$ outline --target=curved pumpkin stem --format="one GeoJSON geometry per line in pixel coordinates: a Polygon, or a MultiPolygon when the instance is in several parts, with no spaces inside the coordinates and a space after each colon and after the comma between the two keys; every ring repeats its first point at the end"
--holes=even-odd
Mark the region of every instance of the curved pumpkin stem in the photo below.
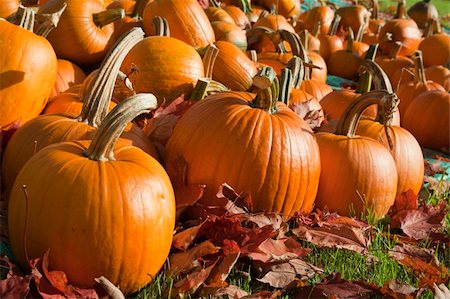
{"type": "Polygon", "coordinates": [[[332,36],[335,35],[339,26],[339,24],[341,20],[341,16],[336,14],[334,17],[329,30],[328,35],[332,36]]]}
{"type": "Polygon", "coordinates": [[[262,109],[271,114],[274,114],[278,112],[277,104],[279,93],[279,82],[275,72],[272,67],[263,67],[260,71],[253,79],[253,86],[257,88],[257,94],[254,100],[250,103],[250,107],[262,109]]]}
{"type": "Polygon", "coordinates": [[[31,32],[33,32],[35,21],[35,11],[31,8],[20,6],[18,12],[21,16],[20,19],[19,26],[31,32]]]}
{"type": "Polygon", "coordinates": [[[113,9],[109,9],[92,15],[93,19],[93,21],[97,27],[101,28],[112,23],[125,17],[125,10],[121,8],[115,8],[113,9]]]}
{"type": "Polygon", "coordinates": [[[274,31],[269,28],[261,26],[259,26],[246,31],[247,40],[247,44],[250,45],[260,41],[263,36],[266,35],[270,36],[270,39],[272,39],[271,35],[273,35],[274,31]]]}
{"type": "MultiPolygon", "coordinates": [[[[370,91],[372,83],[372,76],[370,72],[366,72],[364,71],[360,76],[358,83],[358,86],[356,90],[356,93],[360,93],[362,94],[370,91]]],[[[378,46],[378,44],[374,44],[369,47],[369,48],[366,54],[365,59],[367,61],[374,61],[377,52],[378,46]]],[[[360,67],[362,70],[366,70],[365,69],[360,67]]]]}
{"type": "Polygon", "coordinates": [[[396,41],[392,49],[389,54],[389,58],[394,59],[396,59],[398,56],[403,45],[401,41],[396,41]]]}
{"type": "MultiPolygon", "coordinates": [[[[394,113],[397,109],[398,104],[399,100],[394,92],[388,77],[378,64],[372,61],[367,60],[362,63],[361,68],[367,73],[371,74],[375,87],[376,91],[385,91],[392,96],[386,97],[386,101],[383,106],[379,106],[377,112],[376,121],[380,122],[386,126],[391,125],[393,118],[394,113]]],[[[387,133],[388,140],[390,138],[387,133]]]]}
{"type": "Polygon", "coordinates": [[[77,117],[78,121],[87,123],[93,127],[97,127],[106,115],[108,112],[109,105],[113,92],[116,79],[118,75],[121,64],[131,48],[144,38],[144,33],[142,29],[137,27],[132,29],[118,40],[105,57],[94,80],[88,82],[85,88],[87,93],[83,98],[83,106],[81,114],[77,117]]]}
{"type": "Polygon", "coordinates": [[[215,0],[209,0],[210,5],[213,7],[221,8],[220,3],[219,1],[215,0]]]}
{"type": "Polygon", "coordinates": [[[141,93],[127,98],[119,103],[106,117],[98,129],[89,147],[84,153],[89,159],[97,161],[110,161],[114,160],[114,155],[113,151],[116,142],[128,124],[130,122],[140,114],[147,113],[157,108],[157,98],[152,94],[147,94],[141,93]]]}
{"type": "Polygon", "coordinates": [[[191,95],[189,99],[192,101],[198,101],[202,100],[207,96],[210,94],[220,92],[227,91],[229,90],[226,86],[219,82],[208,78],[200,78],[197,82],[191,95]]]}
{"type": "Polygon", "coordinates": [[[148,2],[149,1],[141,0],[136,0],[136,2],[135,4],[132,12],[131,15],[132,18],[137,18],[135,19],[141,18],[141,11],[142,13],[144,9],[148,2]]]}
{"type": "Polygon", "coordinates": [[[355,38],[356,41],[361,42],[362,40],[363,34],[368,22],[367,17],[364,18],[364,23],[359,26],[358,31],[355,38]]]}
{"type": "Polygon", "coordinates": [[[215,62],[217,57],[219,53],[219,49],[213,44],[211,44],[207,46],[203,59],[202,59],[205,70],[205,77],[211,79],[212,77],[215,62]]]}
{"type": "Polygon", "coordinates": [[[152,21],[152,25],[154,26],[156,36],[164,36],[169,37],[170,35],[170,30],[169,25],[167,21],[168,20],[164,18],[159,16],[155,16],[152,21]]]}
{"type": "Polygon", "coordinates": [[[279,84],[280,82],[278,101],[284,102],[283,103],[287,106],[289,106],[289,102],[291,91],[292,91],[294,78],[292,70],[288,68],[283,68],[281,72],[280,79],[279,84]]]}
{"type": "Polygon", "coordinates": [[[293,79],[293,87],[299,89],[303,81],[305,69],[303,62],[299,57],[295,56],[291,58],[291,60],[287,63],[286,67],[292,71],[293,79]]]}
{"type": "Polygon", "coordinates": [[[48,14],[36,14],[36,21],[35,34],[46,38],[52,30],[56,28],[58,24],[63,13],[67,7],[67,3],[63,2],[59,9],[56,11],[52,13],[48,14]]]}
{"type": "Polygon", "coordinates": [[[392,97],[396,97],[395,94],[390,94],[389,92],[381,90],[383,91],[372,91],[364,94],[359,97],[349,105],[343,114],[337,125],[336,135],[340,135],[350,137],[354,137],[358,122],[361,116],[365,109],[374,104],[378,105],[378,109],[388,110],[388,107],[390,107],[392,102],[392,97]]]}
{"type": "Polygon", "coordinates": [[[426,78],[423,61],[422,51],[418,50],[415,53],[413,58],[415,67],[415,79],[416,83],[420,83],[425,84],[426,82],[426,78]]]}

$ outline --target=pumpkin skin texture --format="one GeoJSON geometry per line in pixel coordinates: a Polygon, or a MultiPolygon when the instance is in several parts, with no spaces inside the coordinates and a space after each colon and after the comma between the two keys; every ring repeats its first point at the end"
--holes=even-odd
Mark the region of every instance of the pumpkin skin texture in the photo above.
{"type": "Polygon", "coordinates": [[[418,48],[422,35],[416,24],[413,20],[407,19],[394,19],[386,22],[386,23],[382,28],[379,35],[378,40],[380,48],[382,52],[388,54],[392,49],[397,41],[402,42],[403,46],[401,49],[399,54],[404,56],[408,56],[414,53],[418,48]],[[392,34],[392,40],[386,40],[386,34],[392,34]]]}
{"type": "MultiPolygon", "coordinates": [[[[51,31],[47,38],[50,42],[59,58],[66,59],[84,67],[91,66],[101,61],[105,56],[109,48],[113,45],[114,41],[111,37],[113,33],[113,25],[109,24],[100,28],[93,22],[93,14],[99,13],[106,10],[105,6],[97,0],[66,0],[67,6],[62,15],[58,24],[57,28],[51,31]]],[[[40,7],[39,12],[43,14],[53,12],[54,8],[59,8],[63,4],[64,0],[51,0],[40,7]]]]}
{"type": "Polygon", "coordinates": [[[385,126],[381,123],[369,120],[361,120],[356,131],[356,134],[369,137],[381,143],[391,152],[395,162],[398,175],[397,196],[410,190],[417,196],[422,187],[423,183],[424,167],[423,154],[419,144],[412,134],[402,127],[396,126],[387,126],[388,134],[393,142],[393,148],[391,149],[386,135],[385,126]]]}
{"type": "Polygon", "coordinates": [[[75,64],[67,60],[59,59],[57,61],[57,72],[56,81],[54,86],[50,95],[50,99],[55,96],[65,91],[70,87],[77,84],[81,84],[86,77],[84,71],[75,64]]]}
{"type": "Polygon", "coordinates": [[[103,275],[120,288],[125,295],[129,295],[148,283],[159,270],[167,258],[171,245],[175,219],[175,202],[173,190],[169,179],[163,167],[154,159],[135,147],[121,144],[120,139],[113,147],[113,159],[99,160],[89,154],[85,156],[86,151],[95,143],[95,139],[91,143],[87,141],[59,143],[48,147],[36,154],[25,166],[18,177],[11,194],[8,207],[9,235],[14,253],[22,266],[27,267],[28,263],[24,251],[26,245],[29,259],[39,257],[50,248],[49,264],[51,268],[60,270],[65,272],[71,284],[82,287],[92,287],[95,283],[94,278],[103,275]],[[25,184],[28,196],[26,201],[23,195],[25,184]],[[46,175],[36,176],[39,172],[46,175]],[[24,238],[25,224],[27,233],[24,238]]]}
{"type": "Polygon", "coordinates": [[[305,22],[305,27],[308,31],[312,32],[316,24],[320,21],[320,33],[324,34],[328,33],[334,17],[334,10],[328,6],[317,6],[310,9],[305,22]]]}
{"type": "Polygon", "coordinates": [[[13,14],[18,10],[20,4],[19,0],[2,0],[0,3],[0,18],[4,18],[5,19],[12,15],[13,14]]]}
{"type": "Polygon", "coordinates": [[[156,0],[148,3],[144,10],[143,17],[143,27],[147,35],[149,35],[153,32],[152,23],[153,18],[157,16],[165,18],[169,25],[171,32],[171,36],[184,42],[192,46],[196,49],[201,49],[206,47],[215,41],[214,32],[206,15],[199,3],[195,0],[156,0]]]}
{"type": "Polygon", "coordinates": [[[214,65],[212,77],[213,79],[222,83],[232,90],[239,91],[245,91],[249,89],[253,83],[253,77],[257,74],[257,69],[254,62],[247,57],[243,52],[232,43],[224,41],[216,41],[215,45],[220,50],[214,65]]]}
{"type": "Polygon", "coordinates": [[[226,182],[239,192],[251,193],[254,211],[267,211],[280,212],[286,216],[291,215],[298,211],[307,213],[312,210],[320,172],[320,163],[317,145],[311,130],[302,119],[281,102],[277,104],[279,111],[273,115],[261,109],[251,107],[250,102],[255,98],[255,94],[240,92],[224,92],[207,97],[190,108],[179,121],[166,147],[166,168],[171,177],[171,165],[181,158],[187,162],[187,171],[186,178],[188,184],[206,184],[204,196],[199,201],[209,205],[225,204],[215,196],[220,186],[226,182]]]}
{"type": "Polygon", "coordinates": [[[2,50],[0,57],[0,126],[2,130],[7,130],[9,126],[20,123],[20,125],[39,115],[44,108],[56,79],[57,65],[57,59],[54,50],[47,40],[9,22],[0,20],[0,46],[2,50]]]}
{"type": "Polygon", "coordinates": [[[234,44],[244,52],[247,48],[247,42],[246,31],[241,29],[237,25],[220,21],[217,21],[210,23],[213,28],[217,41],[226,41],[230,42],[234,44]]]}
{"type": "Polygon", "coordinates": [[[450,70],[447,68],[443,66],[433,66],[426,68],[425,71],[426,78],[439,84],[443,87],[444,87],[445,91],[450,92],[450,70]]]}
{"type": "Polygon", "coordinates": [[[449,153],[450,125],[450,96],[447,92],[440,90],[433,90],[424,92],[414,98],[407,109],[402,122],[402,126],[413,134],[421,146],[438,150],[449,153]]]}
{"type": "Polygon", "coordinates": [[[133,64],[139,69],[138,73],[134,74],[129,78],[136,92],[151,92],[158,98],[158,102],[161,103],[166,99],[166,104],[174,100],[177,96],[183,94],[187,95],[191,93],[198,78],[204,77],[204,71],[202,59],[195,49],[189,45],[175,38],[163,36],[154,36],[146,38],[135,46],[128,54],[122,64],[121,71],[126,74],[130,73],[133,64]]]}
{"type": "Polygon", "coordinates": [[[437,65],[447,65],[450,61],[450,36],[446,34],[436,34],[422,40],[419,45],[418,49],[422,51],[423,55],[423,62],[425,67],[437,65]]]}

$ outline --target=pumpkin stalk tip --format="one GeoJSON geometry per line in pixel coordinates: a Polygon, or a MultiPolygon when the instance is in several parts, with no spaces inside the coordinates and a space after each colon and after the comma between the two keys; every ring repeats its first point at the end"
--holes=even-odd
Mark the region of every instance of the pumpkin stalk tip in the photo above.
{"type": "Polygon", "coordinates": [[[203,59],[202,59],[205,70],[205,77],[211,79],[213,74],[213,71],[216,59],[219,53],[219,49],[214,44],[210,44],[206,49],[203,59]]]}
{"type": "Polygon", "coordinates": [[[121,8],[116,8],[114,9],[108,9],[108,10],[93,14],[93,21],[96,25],[97,27],[101,28],[125,17],[125,10],[121,8]]]}
{"type": "Polygon", "coordinates": [[[253,79],[253,85],[256,89],[257,94],[254,100],[249,105],[254,108],[258,108],[264,110],[270,114],[274,114],[278,112],[277,104],[279,93],[280,87],[278,79],[274,70],[270,67],[263,67],[259,72],[253,79]]]}
{"type": "Polygon", "coordinates": [[[166,37],[170,36],[170,30],[167,19],[163,17],[159,16],[153,17],[152,24],[155,30],[155,35],[158,36],[166,36],[166,37]]]}

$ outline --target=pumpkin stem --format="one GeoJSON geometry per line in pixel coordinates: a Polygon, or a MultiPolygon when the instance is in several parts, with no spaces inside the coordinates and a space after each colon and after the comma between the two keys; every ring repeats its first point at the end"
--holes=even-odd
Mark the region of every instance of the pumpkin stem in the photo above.
{"type": "Polygon", "coordinates": [[[35,11],[31,8],[20,6],[17,13],[20,15],[20,19],[19,26],[31,32],[33,32],[35,21],[35,11]]]}
{"type": "Polygon", "coordinates": [[[321,22],[319,21],[317,22],[316,22],[311,33],[314,37],[317,37],[320,31],[321,27],[321,22]]]}
{"type": "Polygon", "coordinates": [[[283,103],[287,106],[289,106],[289,102],[290,96],[293,86],[293,82],[294,78],[293,73],[290,69],[286,67],[281,70],[279,92],[278,101],[284,102],[283,103]]]}
{"type": "Polygon", "coordinates": [[[339,26],[339,24],[341,20],[341,16],[336,14],[334,17],[329,30],[328,35],[332,36],[335,35],[336,35],[337,30],[339,26]]]}
{"type": "Polygon", "coordinates": [[[197,82],[195,87],[192,93],[191,92],[190,100],[193,101],[198,101],[203,100],[208,94],[226,91],[230,90],[226,87],[226,86],[219,82],[208,78],[200,78],[197,82]]]}
{"type": "Polygon", "coordinates": [[[130,122],[140,114],[147,113],[157,108],[157,98],[152,94],[146,94],[142,93],[127,98],[119,103],[105,118],[99,127],[89,147],[84,153],[89,159],[97,161],[114,161],[114,155],[113,151],[116,142],[128,124],[130,122]]]}
{"type": "Polygon", "coordinates": [[[311,71],[310,67],[314,66],[311,64],[304,45],[305,42],[307,45],[308,31],[306,30],[302,31],[301,33],[303,37],[303,43],[300,38],[297,34],[284,30],[279,30],[280,33],[283,39],[289,43],[291,47],[293,56],[298,56],[303,62],[305,66],[308,66],[304,73],[304,79],[308,80],[311,79],[311,71]]]}
{"type": "Polygon", "coordinates": [[[152,21],[152,25],[154,26],[156,36],[164,36],[169,37],[170,35],[170,29],[168,24],[167,19],[159,16],[155,16],[152,21]]]}
{"type": "Polygon", "coordinates": [[[396,111],[399,101],[393,90],[392,86],[386,74],[377,63],[367,60],[362,63],[361,68],[364,72],[370,74],[373,78],[374,85],[376,90],[380,91],[386,91],[393,96],[385,98],[387,101],[384,106],[378,107],[376,119],[379,122],[385,125],[391,125],[393,118],[395,110],[396,111]]]}
{"type": "Polygon", "coordinates": [[[263,67],[257,75],[253,79],[253,85],[257,90],[256,92],[257,94],[254,100],[250,104],[251,107],[261,109],[271,114],[274,114],[278,112],[277,104],[279,93],[279,82],[275,72],[272,67],[263,67]]]}
{"type": "Polygon", "coordinates": [[[383,26],[382,24],[377,24],[374,34],[378,36],[381,31],[381,30],[383,26]]]}
{"type": "Polygon", "coordinates": [[[251,50],[248,52],[250,56],[250,58],[255,64],[258,60],[258,58],[256,50],[251,50]]]}
{"type": "Polygon", "coordinates": [[[221,8],[220,3],[219,1],[215,0],[209,0],[210,5],[213,7],[221,8]]]}
{"type": "Polygon", "coordinates": [[[211,79],[212,77],[215,62],[217,57],[219,53],[219,49],[213,44],[210,44],[206,49],[203,59],[202,59],[205,70],[205,77],[211,79]]]}
{"type": "Polygon", "coordinates": [[[389,54],[389,58],[393,59],[397,59],[401,49],[403,45],[402,42],[398,41],[396,41],[392,49],[389,54]]]}
{"type": "Polygon", "coordinates": [[[148,2],[143,0],[136,0],[136,2],[134,6],[133,10],[131,14],[131,17],[136,19],[140,19],[141,17],[141,11],[142,13],[144,9],[148,2]]]}
{"type": "Polygon", "coordinates": [[[416,83],[420,83],[425,84],[426,82],[426,78],[423,61],[422,51],[418,50],[417,50],[413,58],[415,67],[415,79],[416,83]]]}
{"type": "MultiPolygon", "coordinates": [[[[260,41],[264,35],[269,35],[269,36],[273,34],[273,30],[270,29],[266,27],[260,26],[247,30],[246,34],[247,38],[247,44],[250,45],[251,45],[260,41]]],[[[269,38],[272,40],[272,37],[269,38]]]]}
{"type": "Polygon", "coordinates": [[[293,77],[293,87],[299,89],[303,81],[305,69],[303,62],[299,57],[295,56],[291,58],[291,60],[287,63],[286,68],[287,68],[291,70],[293,77]]]}
{"type": "Polygon", "coordinates": [[[270,13],[266,10],[262,10],[258,18],[258,20],[262,19],[269,15],[270,13]]]}
{"type": "Polygon", "coordinates": [[[377,20],[378,18],[379,7],[379,3],[378,0],[372,0],[372,12],[371,16],[373,20],[374,19],[377,20]]]}
{"type": "Polygon", "coordinates": [[[125,10],[121,8],[117,8],[113,9],[109,9],[98,13],[93,14],[93,21],[97,27],[101,28],[125,17],[125,10]]]}
{"type": "Polygon", "coordinates": [[[353,51],[354,32],[353,31],[351,27],[348,28],[348,33],[347,46],[346,51],[352,53],[353,51]]]}
{"type": "MultiPolygon", "coordinates": [[[[356,92],[361,94],[369,92],[371,90],[372,80],[372,73],[370,72],[363,72],[360,76],[358,83],[358,88],[357,86],[356,92]]],[[[378,44],[374,44],[369,47],[369,48],[365,56],[365,60],[368,61],[374,61],[377,52],[378,46],[378,44]]]]}
{"type": "Polygon", "coordinates": [[[405,10],[405,0],[399,0],[397,8],[397,10],[395,18],[398,19],[404,19],[406,17],[405,10]]]}
{"type": "Polygon", "coordinates": [[[109,103],[112,96],[116,79],[123,60],[131,48],[144,38],[144,31],[140,28],[137,27],[132,29],[127,33],[123,35],[109,51],[104,59],[94,80],[89,81],[84,89],[87,93],[83,97],[83,106],[81,114],[77,117],[78,121],[87,123],[94,127],[98,126],[108,112],[109,103]]]}
{"type": "Polygon", "coordinates": [[[358,122],[361,116],[365,109],[374,104],[378,105],[378,109],[388,110],[383,107],[390,107],[393,101],[391,98],[396,96],[395,94],[391,94],[383,89],[379,91],[371,91],[360,96],[354,101],[350,104],[344,112],[337,125],[336,135],[340,135],[350,137],[354,137],[358,122]]]}
{"type": "Polygon", "coordinates": [[[251,5],[249,0],[238,0],[238,4],[237,2],[239,8],[246,14],[250,12],[251,12],[251,5]]]}
{"type": "Polygon", "coordinates": [[[61,17],[67,6],[67,2],[63,2],[60,8],[55,12],[47,14],[36,14],[36,19],[35,34],[36,34],[45,38],[47,37],[52,30],[56,28],[59,22],[61,17]]]}
{"type": "Polygon", "coordinates": [[[355,39],[356,41],[361,42],[362,40],[362,36],[363,38],[364,31],[367,25],[367,17],[364,18],[364,23],[359,26],[355,39]]]}

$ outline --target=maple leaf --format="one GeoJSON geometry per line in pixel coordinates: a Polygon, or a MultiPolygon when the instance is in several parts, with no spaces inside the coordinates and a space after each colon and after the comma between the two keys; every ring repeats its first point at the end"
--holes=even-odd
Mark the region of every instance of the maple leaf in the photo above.
{"type": "Polygon", "coordinates": [[[211,271],[214,267],[217,261],[211,265],[206,268],[197,269],[197,270],[187,275],[186,277],[175,284],[175,293],[180,294],[192,294],[196,292],[209,276],[211,271]]]}
{"type": "Polygon", "coordinates": [[[435,206],[429,205],[422,206],[417,209],[412,209],[402,210],[394,215],[392,216],[391,225],[392,228],[400,228],[406,235],[418,240],[429,239],[433,232],[432,229],[437,229],[442,227],[442,221],[446,215],[447,203],[442,201],[435,206]]]}
{"type": "Polygon", "coordinates": [[[219,249],[210,241],[207,240],[184,252],[174,254],[169,257],[169,275],[175,276],[181,273],[186,273],[190,271],[199,265],[198,259],[204,256],[217,253],[219,249]]]}
{"type": "Polygon", "coordinates": [[[323,110],[318,103],[310,100],[303,102],[294,104],[291,106],[292,110],[304,120],[313,130],[320,127],[325,119],[323,110]]]}
{"type": "Polygon", "coordinates": [[[389,253],[389,255],[404,265],[410,268],[414,272],[416,273],[419,278],[419,287],[427,286],[432,288],[434,284],[448,283],[450,278],[450,274],[447,268],[443,265],[441,265],[431,249],[427,249],[412,245],[404,244],[402,246],[396,245],[389,253]]]}
{"type": "Polygon", "coordinates": [[[295,280],[298,275],[302,279],[307,280],[313,278],[315,274],[319,273],[323,273],[323,270],[300,259],[292,259],[287,262],[281,263],[275,263],[271,266],[269,271],[260,279],[257,280],[264,283],[267,283],[273,287],[278,288],[285,288],[295,280]]]}

